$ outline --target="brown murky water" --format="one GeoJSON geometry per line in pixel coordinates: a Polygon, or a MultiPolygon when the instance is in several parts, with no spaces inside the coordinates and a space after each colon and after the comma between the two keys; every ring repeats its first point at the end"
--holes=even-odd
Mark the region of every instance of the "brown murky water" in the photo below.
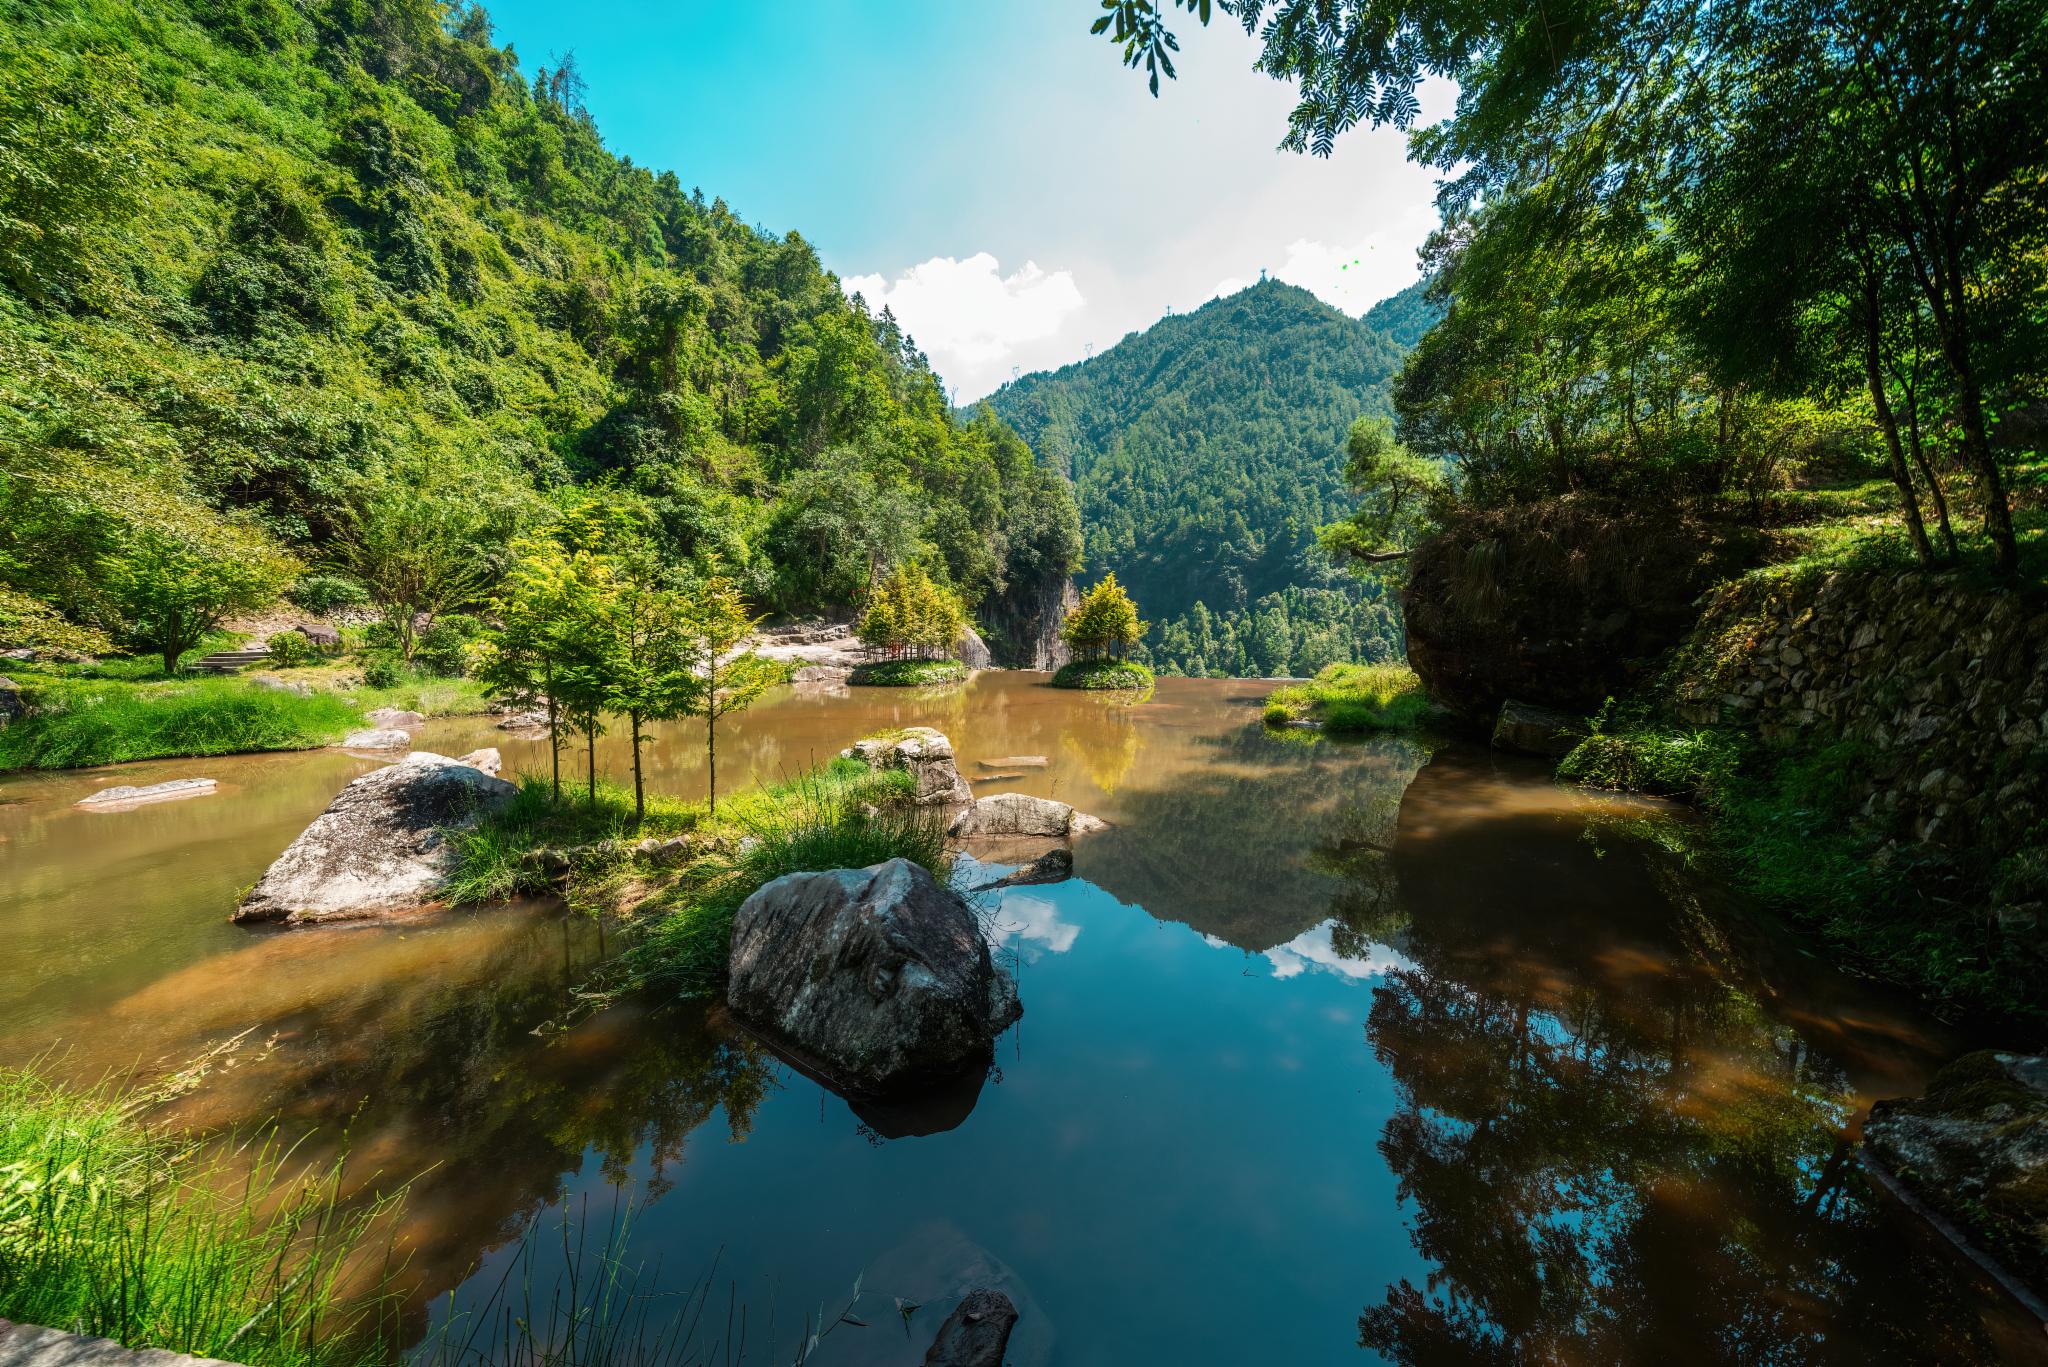
{"type": "MultiPolygon", "coordinates": [[[[1168,680],[1142,705],[1046,689],[1035,675],[986,674],[950,692],[782,693],[721,731],[721,786],[797,773],[879,727],[928,723],[948,732],[981,788],[1056,795],[1115,823],[1077,846],[1075,882],[1007,891],[996,908],[1028,1010],[982,1085],[913,1109],[848,1107],[698,1006],[618,1005],[547,1039],[602,951],[595,927],[544,905],[441,915],[397,926],[279,932],[228,925],[233,898],[366,761],[332,753],[156,763],[0,783],[0,1065],[36,1060],[79,1077],[150,1074],[211,1057],[175,1120],[349,1137],[352,1170],[366,1187],[414,1177],[403,1220],[421,1332],[484,1296],[532,1231],[619,1201],[633,1206],[632,1255],[679,1288],[711,1272],[753,1311],[758,1345],[860,1278],[889,1328],[835,1333],[814,1362],[908,1362],[968,1284],[1001,1284],[1022,1307],[1013,1363],[1460,1361],[1991,1361],[2036,1351],[2026,1329],[1918,1228],[1870,1192],[1846,1145],[1870,1099],[1909,1091],[1962,1043],[1891,996],[1832,974],[1643,836],[1677,812],[1560,790],[1539,768],[1460,746],[1302,741],[1258,726],[1258,684],[1168,680]],[[182,776],[217,778],[215,796],[103,814],[70,805],[93,787],[182,776]],[[1046,768],[984,768],[1010,755],[1045,755],[1046,768]],[[897,1333],[891,1296],[924,1305],[897,1333]]],[[[547,749],[466,720],[430,726],[418,743],[450,754],[495,742],[513,770],[544,772],[547,749]]],[[[702,791],[701,732],[666,727],[650,753],[655,791],[702,791]]],[[[624,742],[605,739],[599,768],[623,778],[624,742]]]]}

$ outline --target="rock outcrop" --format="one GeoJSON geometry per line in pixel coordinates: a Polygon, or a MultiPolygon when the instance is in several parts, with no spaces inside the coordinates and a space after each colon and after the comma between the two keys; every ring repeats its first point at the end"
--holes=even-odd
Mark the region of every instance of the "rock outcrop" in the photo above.
{"type": "Polygon", "coordinates": [[[121,810],[136,806],[209,794],[216,790],[216,781],[209,778],[184,778],[146,786],[124,785],[103,789],[78,800],[76,806],[97,810],[121,810]]]}
{"type": "Polygon", "coordinates": [[[1004,793],[977,799],[954,819],[947,833],[956,838],[998,837],[1036,837],[1063,838],[1103,829],[1107,823],[1056,800],[1015,793],[1004,793]]]}
{"type": "Polygon", "coordinates": [[[857,758],[873,769],[906,769],[916,778],[915,802],[921,805],[958,805],[972,801],[971,789],[959,772],[951,740],[931,727],[910,727],[901,732],[863,739],[841,753],[842,758],[857,758]]]}
{"type": "Polygon", "coordinates": [[[1877,1102],[1863,1132],[1868,1150],[1925,1203],[1964,1228],[2038,1294],[2048,1294],[2048,1056],[1982,1051],[1963,1056],[1936,1074],[1921,1097],[1877,1102]]]}
{"type": "Polygon", "coordinates": [[[1511,700],[1502,704],[1491,737],[1491,744],[1496,748],[1518,753],[1549,758],[1560,758],[1569,753],[1585,736],[1586,730],[1583,724],[1568,714],[1522,702],[1511,700]]]}
{"type": "Polygon", "coordinates": [[[956,1076],[989,1060],[994,1038],[1021,1015],[1014,985],[993,959],[972,909],[919,865],[898,858],[869,868],[789,874],[760,888],[739,908],[732,931],[727,1002],[734,1012],[846,1092],[895,1095],[956,1076]]]}
{"type": "Polygon", "coordinates": [[[994,659],[991,649],[975,628],[971,624],[964,627],[961,635],[955,646],[954,653],[961,663],[970,669],[979,670],[993,667],[994,659]]]}
{"type": "Polygon", "coordinates": [[[277,859],[232,915],[237,922],[315,923],[372,917],[424,906],[438,895],[453,858],[444,833],[471,825],[486,812],[511,800],[516,786],[448,757],[421,752],[353,780],[277,859]]]}
{"type": "Polygon", "coordinates": [[[1012,584],[1000,595],[977,608],[978,619],[989,632],[989,647],[996,664],[1011,668],[1053,671],[1072,661],[1071,649],[1059,635],[1060,626],[1081,600],[1071,577],[1063,574],[1012,584]]]}
{"type": "Polygon", "coordinates": [[[945,1321],[923,1359],[924,1367],[1001,1367],[1019,1314],[1008,1296],[996,1290],[978,1290],[968,1293],[945,1321]]]}

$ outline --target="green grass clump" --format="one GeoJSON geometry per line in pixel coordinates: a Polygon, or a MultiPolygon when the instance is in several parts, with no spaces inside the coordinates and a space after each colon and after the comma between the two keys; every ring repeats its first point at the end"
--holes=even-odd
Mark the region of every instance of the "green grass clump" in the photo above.
{"type": "Polygon", "coordinates": [[[1283,686],[1269,695],[1262,717],[1269,726],[1283,726],[1292,721],[1312,721],[1331,733],[1414,729],[1427,719],[1433,710],[1419,679],[1406,665],[1367,665],[1340,663],[1327,666],[1308,682],[1283,686]]]}
{"type": "Polygon", "coordinates": [[[875,686],[914,686],[946,684],[964,681],[969,673],[965,665],[956,660],[900,659],[865,663],[851,670],[848,681],[850,685],[875,686]]]}
{"type": "Polygon", "coordinates": [[[1100,659],[1072,662],[1059,669],[1050,682],[1055,687],[1090,690],[1144,690],[1154,687],[1155,676],[1149,668],[1134,661],[1100,659]]]}
{"type": "Polygon", "coordinates": [[[1591,719],[1591,733],[1559,763],[1558,778],[1569,782],[1619,791],[1678,798],[1714,800],[1725,796],[1743,755],[1743,743],[1734,733],[1714,728],[1662,724],[1637,711],[1618,715],[1611,702],[1591,719]]]}
{"type": "Polygon", "coordinates": [[[376,1206],[344,1211],[337,1203],[339,1169],[296,1174],[287,1151],[271,1143],[207,1149],[149,1131],[137,1119],[143,1100],[102,1089],[71,1093],[30,1072],[0,1070],[0,1318],[262,1367],[355,1367],[384,1359],[362,1333],[380,1298],[345,1295],[353,1280],[380,1272],[376,1206]]]}
{"type": "Polygon", "coordinates": [[[58,682],[31,691],[32,713],[0,732],[0,771],[25,768],[56,769],[102,765],[157,758],[316,748],[333,743],[362,721],[358,710],[334,695],[302,696],[233,679],[194,679],[151,686],[58,682]]]}

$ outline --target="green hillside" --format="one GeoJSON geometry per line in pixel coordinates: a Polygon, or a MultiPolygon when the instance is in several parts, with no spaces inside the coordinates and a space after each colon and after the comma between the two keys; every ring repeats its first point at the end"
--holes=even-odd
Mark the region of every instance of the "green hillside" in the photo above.
{"type": "Polygon", "coordinates": [[[84,0],[62,5],[0,0],[0,629],[50,607],[120,637],[130,626],[102,588],[130,548],[154,535],[217,551],[266,539],[315,569],[375,489],[398,489],[462,522],[479,565],[501,564],[505,538],[577,489],[617,489],[646,499],[665,555],[733,572],[759,607],[795,612],[840,607],[861,594],[878,568],[920,558],[977,605],[1061,575],[1079,548],[1067,485],[993,417],[956,418],[914,342],[845,298],[806,240],[753,227],[723,202],[606,150],[572,68],[524,72],[479,9],[420,0],[84,0]]]}
{"type": "Polygon", "coordinates": [[[1146,643],[1154,665],[1172,672],[1240,674],[1310,673],[1335,659],[1399,659],[1399,616],[1377,588],[1334,568],[1314,544],[1315,528],[1346,515],[1353,501],[1343,482],[1345,433],[1360,414],[1391,414],[1387,389],[1405,351],[1385,335],[1288,284],[1266,282],[1159,323],[1084,363],[1021,378],[993,395],[988,403],[1046,458],[1071,471],[1080,497],[1089,576],[1115,571],[1155,625],[1146,643]]]}

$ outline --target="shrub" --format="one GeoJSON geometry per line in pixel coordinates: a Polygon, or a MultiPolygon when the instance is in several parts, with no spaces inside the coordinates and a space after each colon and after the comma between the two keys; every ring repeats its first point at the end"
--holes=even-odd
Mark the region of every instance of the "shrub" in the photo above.
{"type": "Polygon", "coordinates": [[[1713,802],[1724,795],[1742,759],[1742,743],[1734,734],[1711,728],[1674,726],[1653,721],[1638,711],[1618,715],[1611,699],[1591,720],[1591,733],[1561,761],[1557,773],[1562,780],[1621,791],[1713,802]]]}
{"type": "Polygon", "coordinates": [[[272,664],[280,668],[290,668],[302,666],[311,662],[314,654],[313,644],[307,636],[295,629],[271,634],[266,643],[272,664]]]}
{"type": "Polygon", "coordinates": [[[463,677],[467,672],[470,648],[483,632],[483,624],[476,617],[460,614],[445,614],[437,618],[418,638],[414,656],[415,662],[433,674],[444,677],[463,677]]]}
{"type": "Polygon", "coordinates": [[[360,584],[346,576],[323,574],[303,577],[286,592],[286,599],[309,613],[325,618],[338,609],[360,607],[368,604],[368,596],[360,584]]]}
{"type": "Polygon", "coordinates": [[[380,652],[368,656],[363,663],[363,681],[368,687],[384,689],[396,687],[413,677],[413,672],[397,656],[380,652]]]}
{"type": "Polygon", "coordinates": [[[966,679],[969,671],[960,661],[949,659],[925,659],[908,658],[864,663],[851,671],[848,681],[850,685],[869,686],[913,686],[957,683],[966,679]]]}
{"type": "Polygon", "coordinates": [[[1417,675],[1404,665],[1367,665],[1340,663],[1327,666],[1307,683],[1283,686],[1270,694],[1262,717],[1269,726],[1281,726],[1293,720],[1314,721],[1327,731],[1337,733],[1411,729],[1423,723],[1434,711],[1417,675]]]}
{"type": "Polygon", "coordinates": [[[1154,687],[1155,679],[1150,669],[1133,661],[1100,658],[1072,662],[1057,671],[1050,682],[1053,687],[1090,690],[1146,690],[1154,687]]]}
{"type": "Polygon", "coordinates": [[[22,768],[58,769],[118,763],[153,758],[316,748],[336,741],[360,720],[355,710],[333,693],[305,695],[253,686],[242,680],[211,679],[148,687],[108,683],[55,686],[37,693],[35,713],[0,731],[0,770],[22,768]]]}

